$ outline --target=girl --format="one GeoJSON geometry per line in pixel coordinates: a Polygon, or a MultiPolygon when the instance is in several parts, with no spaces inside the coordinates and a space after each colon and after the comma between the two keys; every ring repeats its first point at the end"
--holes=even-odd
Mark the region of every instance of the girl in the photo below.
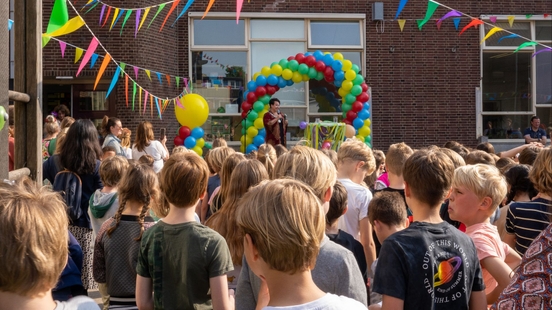
{"type": "Polygon", "coordinates": [[[118,191],[120,199],[120,206],[114,217],[107,220],[102,226],[98,235],[94,252],[94,278],[97,282],[106,283],[110,309],[118,308],[137,309],[135,296],[136,284],[136,268],[141,238],[144,231],[155,224],[153,218],[149,216],[150,207],[156,204],[160,196],[157,174],[147,165],[139,164],[130,168],[121,181],[118,191]]]}
{"type": "Polygon", "coordinates": [[[214,190],[221,185],[220,177],[219,173],[223,164],[223,163],[228,156],[235,153],[234,149],[227,147],[218,147],[213,149],[209,151],[208,156],[206,161],[208,165],[211,175],[209,178],[207,190],[207,194],[201,202],[200,205],[200,213],[201,222],[204,223],[208,219],[211,214],[208,206],[208,202],[213,194],[214,190]]]}
{"type": "Polygon", "coordinates": [[[238,164],[246,159],[242,153],[235,153],[230,155],[224,161],[220,173],[220,183],[221,185],[214,190],[208,203],[210,207],[211,214],[213,214],[219,210],[228,194],[230,186],[232,172],[238,164]]]}
{"type": "Polygon", "coordinates": [[[122,134],[122,126],[121,121],[117,118],[109,118],[108,116],[104,116],[101,124],[101,128],[102,134],[105,138],[103,143],[102,148],[109,146],[114,147],[116,155],[124,156],[127,157],[121,145],[121,140],[117,137],[122,134]]]}
{"type": "Polygon", "coordinates": [[[272,178],[272,173],[275,163],[276,165],[277,155],[275,149],[272,145],[268,144],[261,144],[258,149],[257,158],[265,167],[270,177],[272,178]]]}
{"type": "Polygon", "coordinates": [[[229,191],[224,203],[219,211],[211,216],[205,225],[220,233],[226,239],[232,258],[234,266],[234,270],[228,273],[228,287],[231,289],[236,289],[241,269],[242,259],[244,253],[243,244],[243,233],[237,228],[236,213],[240,206],[239,199],[252,187],[260,183],[261,181],[269,179],[268,173],[262,164],[257,160],[245,160],[238,164],[232,174],[229,191]]]}
{"type": "Polygon", "coordinates": [[[159,173],[163,167],[164,161],[168,159],[169,153],[165,144],[166,142],[166,137],[161,141],[154,140],[154,136],[152,124],[147,121],[141,121],[137,127],[135,142],[132,148],[132,159],[138,159],[144,155],[151,155],[154,159],[153,169],[157,173],[159,173]]]}
{"type": "Polygon", "coordinates": [[[131,138],[131,131],[127,128],[123,128],[119,138],[121,141],[120,143],[126,158],[128,159],[132,159],[131,138]]]}
{"type": "Polygon", "coordinates": [[[58,123],[53,115],[48,115],[45,120],[44,129],[45,134],[45,138],[42,140],[42,144],[43,160],[47,160],[47,159],[54,154],[55,148],[55,143],[51,146],[51,141],[55,139],[60,131],[60,127],[59,127],[58,123]]]}

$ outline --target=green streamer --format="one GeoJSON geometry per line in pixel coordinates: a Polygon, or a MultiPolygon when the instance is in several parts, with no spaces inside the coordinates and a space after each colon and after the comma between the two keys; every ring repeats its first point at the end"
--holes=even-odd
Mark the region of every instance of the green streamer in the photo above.
{"type": "Polygon", "coordinates": [[[134,111],[135,101],[136,94],[137,90],[136,84],[137,83],[133,82],[133,91],[132,106],[132,111],[134,111]]]}
{"type": "Polygon", "coordinates": [[[156,18],[159,14],[164,8],[166,5],[166,3],[164,3],[159,6],[157,11],[153,18],[148,25],[148,29],[152,23],[156,18]]]}
{"type": "Polygon", "coordinates": [[[121,27],[120,34],[121,35],[122,35],[123,29],[127,21],[131,15],[132,14],[132,10],[128,10],[125,16],[121,27]]]}

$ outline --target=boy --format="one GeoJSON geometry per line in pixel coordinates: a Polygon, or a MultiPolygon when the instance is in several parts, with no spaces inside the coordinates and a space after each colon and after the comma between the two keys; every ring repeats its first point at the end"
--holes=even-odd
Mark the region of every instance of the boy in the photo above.
{"type": "Polygon", "coordinates": [[[292,307],[298,309],[367,309],[364,305],[359,302],[349,298],[324,292],[317,287],[312,278],[311,271],[315,265],[321,242],[324,236],[324,211],[320,201],[309,187],[301,182],[289,179],[280,179],[269,182],[264,182],[248,191],[244,196],[241,208],[237,211],[237,223],[245,234],[244,241],[244,255],[249,265],[256,275],[265,280],[270,296],[262,295],[269,298],[261,301],[259,306],[267,306],[262,309],[287,309],[292,307]]]}
{"type": "Polygon", "coordinates": [[[96,303],[88,297],[80,296],[73,298],[66,302],[53,301],[52,291],[61,273],[68,261],[68,220],[65,203],[58,194],[48,190],[44,187],[40,188],[33,182],[27,179],[12,185],[5,183],[0,184],[0,309],[76,309],[80,310],[99,309],[96,303]]]}
{"type": "Polygon", "coordinates": [[[475,247],[470,238],[449,224],[442,221],[439,215],[440,206],[450,188],[454,169],[452,162],[446,155],[434,150],[422,150],[414,153],[405,163],[403,174],[405,185],[405,194],[408,206],[412,209],[414,222],[406,229],[391,235],[383,242],[374,281],[374,291],[382,295],[382,309],[468,309],[486,309],[483,281],[475,247]]]}
{"type": "Polygon", "coordinates": [[[506,182],[496,167],[483,164],[464,166],[456,169],[453,178],[448,210],[451,219],[464,223],[466,227],[466,234],[472,238],[477,249],[477,254],[481,265],[484,282],[486,287],[485,291],[488,305],[494,303],[500,294],[509,283],[512,269],[519,265],[522,258],[505,243],[501,241],[497,228],[490,223],[490,219],[507,193],[507,187],[506,182]]]}
{"type": "Polygon", "coordinates": [[[194,215],[196,203],[204,197],[210,172],[205,161],[193,152],[172,154],[167,160],[160,174],[160,187],[169,205],[168,213],[160,206],[154,205],[155,214],[166,214],[166,216],[143,234],[137,266],[136,300],[139,309],[217,309],[234,309],[234,297],[229,294],[226,274],[233,269],[231,256],[225,241],[218,233],[196,222],[194,215]]]}
{"type": "Polygon", "coordinates": [[[375,170],[375,160],[372,151],[364,142],[357,139],[349,139],[341,145],[338,151],[338,179],[344,185],[347,190],[348,196],[348,210],[339,220],[339,228],[348,233],[361,242],[363,245],[368,267],[372,264],[376,257],[375,245],[372,234],[372,228],[368,220],[368,204],[372,198],[372,194],[368,188],[361,185],[365,177],[370,174],[375,170]]]}

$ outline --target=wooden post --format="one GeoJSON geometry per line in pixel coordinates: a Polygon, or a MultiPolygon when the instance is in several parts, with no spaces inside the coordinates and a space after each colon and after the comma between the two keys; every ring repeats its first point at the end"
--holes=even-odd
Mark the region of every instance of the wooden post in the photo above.
{"type": "Polygon", "coordinates": [[[15,102],[15,168],[29,167],[31,173],[31,177],[42,183],[42,154],[41,150],[42,130],[42,50],[41,43],[42,21],[42,0],[15,0],[14,19],[15,47],[16,52],[14,56],[15,60],[14,85],[15,90],[30,95],[30,103],[15,102]]]}
{"type": "MultiPolygon", "coordinates": [[[[8,80],[9,82],[9,35],[7,27],[0,27],[0,102],[0,106],[3,106],[7,112],[9,103],[7,91],[9,87],[8,80]]],[[[8,122],[0,132],[0,181],[8,178],[8,122]]],[[[4,20],[2,24],[7,23],[6,19],[9,15],[9,1],[0,1],[0,16],[4,16],[0,20],[4,20]]]]}

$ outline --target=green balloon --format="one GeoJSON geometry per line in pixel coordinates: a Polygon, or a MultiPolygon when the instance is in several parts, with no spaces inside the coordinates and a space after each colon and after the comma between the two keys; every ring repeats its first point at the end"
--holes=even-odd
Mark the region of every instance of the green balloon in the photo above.
{"type": "Polygon", "coordinates": [[[358,74],[359,70],[360,71],[358,66],[355,64],[353,64],[351,69],[356,73],[358,74]]]}
{"type": "Polygon", "coordinates": [[[343,103],[341,108],[342,108],[343,113],[343,117],[346,118],[346,114],[350,109],[351,111],[352,106],[351,104],[345,103],[343,103]]]}
{"type": "Polygon", "coordinates": [[[278,62],[277,62],[272,62],[270,66],[271,69],[274,65],[278,64],[278,62]]]}
{"type": "Polygon", "coordinates": [[[242,135],[246,135],[247,131],[246,133],[246,129],[244,125],[245,121],[242,122],[242,127],[241,131],[242,135]]]}
{"type": "Polygon", "coordinates": [[[309,68],[308,73],[309,78],[311,79],[315,79],[318,75],[318,73],[315,68],[309,68]]]}
{"type": "Polygon", "coordinates": [[[205,143],[204,147],[208,149],[212,149],[212,144],[210,143],[205,143]]]}
{"type": "Polygon", "coordinates": [[[372,148],[372,147],[371,143],[367,142],[364,143],[370,148],[372,148]]]}
{"type": "Polygon", "coordinates": [[[355,96],[351,94],[347,94],[345,97],[345,103],[350,104],[351,104],[356,101],[356,96],[355,96]]]}
{"type": "Polygon", "coordinates": [[[371,143],[372,137],[371,139],[371,135],[370,135],[366,137],[365,138],[365,143],[371,143]]]}
{"type": "Polygon", "coordinates": [[[324,79],[324,74],[321,72],[317,72],[317,76],[314,78],[318,81],[320,81],[324,79]]]}
{"type": "Polygon", "coordinates": [[[359,85],[363,83],[364,81],[364,77],[362,75],[358,74],[357,75],[353,81],[352,81],[354,85],[359,85]]]}
{"type": "Polygon", "coordinates": [[[305,64],[300,64],[298,67],[298,72],[301,74],[307,74],[309,71],[309,67],[305,64]]]}
{"type": "Polygon", "coordinates": [[[288,62],[288,69],[290,69],[292,71],[297,71],[298,67],[299,67],[299,63],[295,60],[292,60],[288,62]]]}
{"type": "Polygon", "coordinates": [[[268,104],[270,99],[270,96],[269,95],[265,95],[263,96],[257,100],[261,101],[264,104],[268,104]]]}
{"type": "MultiPolygon", "coordinates": [[[[245,120],[246,124],[246,129],[254,125],[254,122],[248,119],[245,120]]],[[[251,113],[253,113],[252,111],[251,113]]]]}
{"type": "Polygon", "coordinates": [[[256,101],[253,105],[253,110],[256,112],[261,112],[264,108],[264,103],[260,101],[256,101]]]}
{"type": "Polygon", "coordinates": [[[354,85],[350,91],[350,95],[351,94],[355,96],[357,96],[361,94],[362,92],[362,87],[359,85],[354,85]]]}
{"type": "Polygon", "coordinates": [[[288,68],[288,60],[286,59],[282,59],[279,61],[279,65],[282,67],[282,71],[283,70],[288,68]]]}
{"type": "Polygon", "coordinates": [[[7,118],[5,118],[9,115],[6,112],[5,108],[2,106],[0,106],[0,129],[1,131],[4,127],[7,120],[7,118]]]}
{"type": "Polygon", "coordinates": [[[248,122],[249,121],[253,121],[254,122],[258,117],[258,113],[254,111],[250,111],[247,117],[248,122]]]}

